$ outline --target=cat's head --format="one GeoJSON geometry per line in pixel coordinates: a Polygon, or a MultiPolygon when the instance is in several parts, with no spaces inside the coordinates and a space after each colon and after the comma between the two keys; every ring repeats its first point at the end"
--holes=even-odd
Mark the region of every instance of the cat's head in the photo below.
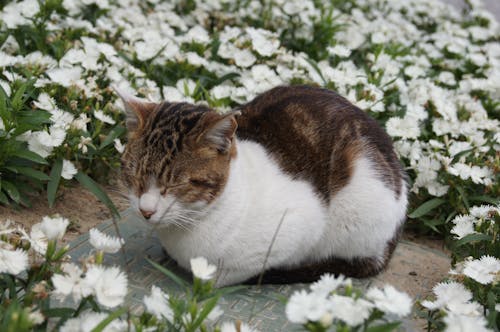
{"type": "Polygon", "coordinates": [[[132,207],[136,209],[150,222],[164,226],[172,224],[185,227],[194,222],[195,217],[202,212],[220,196],[228,179],[231,159],[236,155],[235,136],[237,125],[235,117],[237,113],[221,115],[207,107],[185,103],[173,103],[165,102],[157,104],[130,96],[120,94],[124,102],[127,114],[128,141],[122,157],[122,181],[128,190],[132,207]]]}

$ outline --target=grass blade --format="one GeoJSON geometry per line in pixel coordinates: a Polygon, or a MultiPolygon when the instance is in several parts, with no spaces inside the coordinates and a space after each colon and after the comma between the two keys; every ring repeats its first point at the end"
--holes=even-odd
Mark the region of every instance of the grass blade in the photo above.
{"type": "Polygon", "coordinates": [[[457,247],[459,247],[471,242],[484,241],[491,241],[493,236],[481,233],[475,233],[473,234],[469,234],[457,241],[454,245],[457,247]]]}
{"type": "Polygon", "coordinates": [[[63,162],[61,158],[54,163],[49,177],[50,179],[47,185],[47,195],[49,206],[50,207],[52,207],[55,201],[57,190],[60,182],[63,162]]]}
{"type": "Polygon", "coordinates": [[[167,276],[171,279],[177,284],[182,287],[186,287],[188,283],[177,276],[172,272],[164,267],[148,259],[147,259],[149,263],[153,265],[154,267],[167,276]]]}
{"type": "Polygon", "coordinates": [[[443,204],[447,201],[446,200],[439,198],[434,198],[430,200],[425,202],[408,215],[408,217],[413,219],[421,217],[425,215],[434,209],[443,204]]]}
{"type": "Polygon", "coordinates": [[[2,188],[14,202],[19,203],[20,201],[20,193],[16,187],[15,185],[10,182],[3,180],[2,183],[2,188]]]}
{"type": "Polygon", "coordinates": [[[36,153],[26,149],[20,149],[13,152],[13,156],[14,156],[31,161],[39,164],[48,165],[48,162],[42,157],[36,153]]]}
{"type": "Polygon", "coordinates": [[[119,212],[114,204],[109,197],[100,187],[95,181],[85,174],[80,171],[75,175],[76,180],[83,186],[96,196],[99,200],[105,204],[112,213],[114,218],[119,218],[120,216],[119,212]]]}
{"type": "Polygon", "coordinates": [[[93,332],[102,332],[106,326],[110,324],[111,322],[119,317],[123,314],[126,313],[127,309],[125,308],[121,308],[116,311],[112,312],[109,316],[99,323],[96,327],[91,330],[93,332]]]}
{"type": "Polygon", "coordinates": [[[18,173],[41,181],[49,181],[50,177],[46,174],[42,172],[29,167],[16,167],[18,173]]]}

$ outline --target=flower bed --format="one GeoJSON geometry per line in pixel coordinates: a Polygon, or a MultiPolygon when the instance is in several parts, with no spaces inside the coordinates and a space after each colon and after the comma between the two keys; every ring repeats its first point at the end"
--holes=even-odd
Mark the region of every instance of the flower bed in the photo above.
{"type": "MultiPolygon", "coordinates": [[[[302,1],[247,2],[182,0],[166,3],[155,1],[106,1],[52,0],[46,1],[26,0],[0,4],[0,204],[29,207],[32,193],[46,192],[49,204],[54,204],[60,186],[75,180],[91,191],[117,215],[117,210],[98,184],[107,182],[112,171],[119,167],[119,158],[126,140],[121,106],[110,86],[154,100],[184,101],[206,103],[222,112],[252,99],[255,95],[279,84],[312,84],[334,89],[374,117],[395,140],[395,145],[408,173],[412,192],[409,225],[419,231],[440,233],[450,246],[456,267],[450,277],[460,283],[449,282],[435,286],[436,300],[422,303],[429,311],[429,329],[452,329],[458,326],[498,329],[499,265],[498,182],[500,139],[500,37],[498,21],[475,0],[466,15],[437,1],[426,0],[302,1]]],[[[52,274],[62,273],[60,258],[45,255],[45,263],[23,259],[29,242],[33,248],[34,235],[5,228],[1,234],[0,248],[3,324],[12,324],[13,314],[26,318],[26,324],[46,324],[49,317],[41,303],[27,296],[13,297],[19,290],[31,295],[35,284],[15,275],[27,269],[34,270],[38,283],[44,278],[46,295],[55,290],[52,274]],[[20,264],[9,270],[7,264],[17,257],[20,264]],[[44,314],[27,318],[32,310],[44,314]],[[44,273],[36,269],[46,265],[44,273]]],[[[320,329],[322,325],[310,316],[304,324],[309,330],[320,329]]],[[[348,328],[350,321],[331,313],[337,320],[327,321],[348,328]]],[[[112,318],[123,314],[119,309],[112,318]]]]}

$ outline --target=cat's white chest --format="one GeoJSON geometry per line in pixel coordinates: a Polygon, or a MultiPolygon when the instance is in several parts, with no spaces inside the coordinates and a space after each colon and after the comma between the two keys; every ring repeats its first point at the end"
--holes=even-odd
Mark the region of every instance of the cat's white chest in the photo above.
{"type": "MultiPolygon", "coordinates": [[[[219,264],[230,275],[232,270],[238,275],[245,275],[259,273],[271,245],[271,253],[267,260],[268,267],[292,266],[303,262],[311,253],[315,244],[323,234],[327,219],[327,209],[315,193],[312,186],[307,182],[293,179],[288,175],[281,171],[278,165],[258,143],[239,141],[238,146],[238,156],[232,161],[228,182],[222,194],[210,206],[203,218],[188,230],[167,228],[159,230],[159,236],[168,253],[182,266],[189,269],[189,258],[203,256],[213,263],[219,264]]],[[[224,283],[239,282],[234,275],[224,283]]]]}

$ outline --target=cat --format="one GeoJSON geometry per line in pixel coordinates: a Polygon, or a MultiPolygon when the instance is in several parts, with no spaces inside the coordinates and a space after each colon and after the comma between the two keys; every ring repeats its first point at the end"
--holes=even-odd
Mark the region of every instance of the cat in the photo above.
{"type": "Polygon", "coordinates": [[[145,220],[157,228],[157,234],[166,251],[182,268],[189,269],[190,258],[202,256],[220,267],[215,285],[222,286],[257,280],[272,283],[308,282],[316,280],[326,272],[361,278],[375,275],[384,269],[393,253],[405,219],[407,204],[407,189],[405,174],[392,146],[392,141],[374,119],[331,90],[305,86],[280,86],[258,96],[247,104],[225,114],[220,114],[205,106],[186,103],[154,103],[121,93],[127,112],[128,143],[122,156],[122,179],[129,192],[130,204],[141,213],[145,220]]]}

